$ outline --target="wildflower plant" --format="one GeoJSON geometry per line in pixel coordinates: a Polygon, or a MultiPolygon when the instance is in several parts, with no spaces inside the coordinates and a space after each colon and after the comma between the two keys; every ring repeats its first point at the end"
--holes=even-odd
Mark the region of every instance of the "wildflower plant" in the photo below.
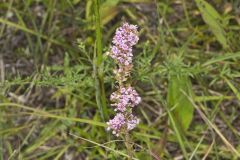
{"type": "Polygon", "coordinates": [[[135,128],[139,121],[137,117],[133,115],[132,110],[137,105],[141,102],[141,98],[135,89],[130,85],[132,84],[128,81],[131,76],[131,71],[133,67],[132,61],[133,57],[132,47],[137,43],[139,39],[138,35],[137,26],[129,24],[125,22],[122,26],[117,29],[114,37],[112,42],[111,51],[107,54],[116,61],[117,67],[114,71],[115,77],[117,84],[117,90],[111,94],[110,99],[112,103],[111,105],[116,113],[115,117],[107,122],[108,130],[112,130],[112,133],[117,136],[121,134],[128,134],[129,131],[135,128]]]}

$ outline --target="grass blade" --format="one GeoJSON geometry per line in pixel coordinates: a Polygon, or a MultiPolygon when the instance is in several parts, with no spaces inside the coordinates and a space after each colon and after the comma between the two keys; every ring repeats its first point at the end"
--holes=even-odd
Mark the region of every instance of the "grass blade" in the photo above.
{"type": "Polygon", "coordinates": [[[104,123],[91,120],[86,119],[74,118],[61,116],[49,113],[48,112],[37,109],[22,105],[13,103],[2,103],[1,105],[0,103],[0,107],[10,106],[12,107],[16,107],[32,111],[34,113],[31,113],[31,114],[50,118],[54,118],[63,120],[67,120],[77,122],[89,124],[102,127],[106,127],[106,124],[104,123]]]}
{"type": "Polygon", "coordinates": [[[216,58],[211,59],[203,64],[202,65],[203,67],[207,66],[211,64],[217,63],[225,60],[237,58],[240,58],[240,52],[235,52],[237,53],[230,53],[216,57],[216,58]]]}
{"type": "Polygon", "coordinates": [[[224,79],[227,83],[228,85],[236,96],[239,101],[240,101],[240,93],[237,89],[228,79],[224,77],[224,79]]]}
{"type": "Polygon", "coordinates": [[[42,34],[28,28],[18,24],[12,22],[2,18],[0,18],[0,23],[2,23],[11,27],[14,27],[15,28],[31,34],[46,40],[57,45],[63,46],[67,48],[69,48],[69,46],[65,44],[54,39],[52,39],[42,34]]]}
{"type": "MultiPolygon", "coordinates": [[[[125,157],[129,158],[129,156],[128,155],[117,150],[115,150],[102,144],[100,144],[91,140],[87,139],[84,138],[71,133],[69,133],[70,135],[76,137],[74,138],[79,138],[80,139],[91,143],[104,148],[108,150],[116,153],[125,157]]],[[[131,158],[134,160],[139,160],[136,158],[131,158]]]]}
{"type": "MultiPolygon", "coordinates": [[[[240,154],[234,147],[224,136],[221,132],[216,125],[213,124],[201,110],[194,102],[192,98],[188,96],[188,98],[191,102],[202,118],[209,126],[210,127],[215,131],[225,144],[231,151],[233,153],[239,158],[240,158],[240,154]]],[[[187,97],[186,93],[182,93],[185,94],[187,97]]]]}
{"type": "Polygon", "coordinates": [[[95,20],[96,28],[96,46],[95,46],[97,54],[94,55],[96,55],[94,59],[94,70],[95,76],[96,98],[97,104],[99,108],[100,113],[103,120],[104,121],[106,120],[108,116],[107,111],[106,99],[104,85],[104,74],[103,64],[102,45],[102,39],[101,26],[99,8],[99,0],[95,0],[94,3],[95,20]]]}

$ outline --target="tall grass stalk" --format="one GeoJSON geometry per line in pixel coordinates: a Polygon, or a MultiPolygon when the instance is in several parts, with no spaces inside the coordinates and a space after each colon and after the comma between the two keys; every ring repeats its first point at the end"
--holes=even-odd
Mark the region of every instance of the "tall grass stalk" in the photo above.
{"type": "Polygon", "coordinates": [[[94,0],[94,4],[95,22],[96,39],[95,46],[94,67],[95,82],[96,92],[96,99],[99,110],[101,114],[102,119],[104,122],[107,118],[108,117],[107,112],[106,99],[104,85],[104,73],[103,64],[102,45],[102,39],[101,26],[99,8],[99,0],[94,0]]]}

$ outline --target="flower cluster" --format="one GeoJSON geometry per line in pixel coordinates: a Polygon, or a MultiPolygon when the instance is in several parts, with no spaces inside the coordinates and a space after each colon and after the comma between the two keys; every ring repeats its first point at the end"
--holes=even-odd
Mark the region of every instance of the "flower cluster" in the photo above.
{"type": "Polygon", "coordinates": [[[136,127],[137,123],[138,125],[140,120],[137,118],[138,117],[132,115],[131,113],[129,117],[128,116],[127,126],[127,130],[131,130],[136,127]]]}
{"type": "Polygon", "coordinates": [[[134,88],[129,84],[127,82],[128,78],[129,78],[132,67],[132,56],[133,58],[132,47],[139,41],[138,33],[136,25],[130,25],[127,23],[123,23],[123,25],[117,29],[115,35],[113,39],[113,45],[111,48],[110,56],[116,61],[118,65],[118,69],[114,71],[115,77],[119,85],[118,90],[112,93],[110,99],[113,102],[111,106],[115,107],[115,111],[118,112],[115,117],[107,122],[108,127],[107,130],[113,129],[112,133],[117,136],[121,133],[125,133],[131,130],[136,127],[140,120],[132,114],[132,108],[139,104],[141,102],[141,98],[134,88]]]}
{"type": "Polygon", "coordinates": [[[113,129],[112,133],[117,136],[119,136],[119,134],[121,131],[121,130],[125,129],[129,131],[136,127],[136,126],[139,122],[140,121],[137,117],[132,115],[131,113],[129,116],[130,117],[125,118],[125,115],[121,113],[117,113],[115,117],[107,122],[108,127],[107,130],[113,129]],[[127,128],[124,128],[125,127],[127,128]]]}
{"type": "Polygon", "coordinates": [[[136,90],[131,87],[126,88],[124,87],[123,87],[118,90],[120,91],[113,92],[110,98],[111,101],[116,103],[111,105],[116,107],[115,111],[119,111],[123,112],[126,111],[127,107],[133,107],[137,105],[141,102],[141,98],[136,91],[136,90]]]}
{"type": "Polygon", "coordinates": [[[107,130],[113,129],[113,132],[112,133],[118,136],[118,134],[120,131],[122,127],[126,122],[125,123],[125,118],[123,114],[121,113],[117,113],[115,117],[111,120],[108,121],[110,122],[107,122],[108,127],[107,130]]]}
{"type": "Polygon", "coordinates": [[[132,63],[132,56],[133,58],[132,50],[132,46],[136,44],[138,42],[139,38],[137,34],[138,34],[137,27],[136,25],[130,25],[127,23],[125,23],[122,25],[123,26],[118,28],[115,35],[113,39],[113,44],[114,44],[111,48],[111,55],[109,55],[119,63],[119,64],[127,66],[128,65],[132,63]]]}

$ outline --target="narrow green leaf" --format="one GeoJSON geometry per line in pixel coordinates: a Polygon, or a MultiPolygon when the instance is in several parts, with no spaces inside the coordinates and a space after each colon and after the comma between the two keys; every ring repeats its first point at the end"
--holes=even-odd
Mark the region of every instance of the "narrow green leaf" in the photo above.
{"type": "Polygon", "coordinates": [[[222,18],[219,14],[210,4],[203,0],[195,0],[196,3],[201,13],[202,17],[205,22],[210,28],[213,33],[219,42],[220,43],[221,43],[224,48],[227,48],[228,46],[227,41],[225,36],[226,34],[223,28],[222,22],[222,18]]]}
{"type": "Polygon", "coordinates": [[[57,45],[60,45],[65,47],[69,47],[69,46],[55,39],[50,39],[52,38],[48,37],[47,36],[35,31],[30,29],[25,26],[20,25],[16,23],[9,21],[5,19],[0,18],[0,23],[5,24],[9,26],[23,31],[27,33],[29,33],[33,35],[37,36],[48,41],[57,45]]]}
{"type": "Polygon", "coordinates": [[[211,64],[220,62],[230,59],[240,58],[240,52],[235,52],[237,53],[229,53],[219,56],[216,57],[205,62],[202,66],[207,66],[211,64]]]}
{"type": "MultiPolygon", "coordinates": [[[[99,3],[99,9],[101,22],[101,26],[102,26],[106,24],[117,16],[120,10],[118,6],[117,6],[119,2],[119,0],[106,0],[105,2],[101,3],[99,3]]],[[[88,0],[86,4],[86,11],[85,15],[86,19],[90,20],[91,18],[91,9],[92,5],[95,5],[92,0],[88,0]]]]}
{"type": "Polygon", "coordinates": [[[107,24],[110,21],[119,13],[119,8],[117,6],[118,2],[120,1],[118,0],[109,0],[105,1],[100,7],[101,19],[101,25],[107,24]]]}
{"type": "Polygon", "coordinates": [[[66,120],[70,121],[83,123],[90,124],[95,126],[106,127],[106,124],[101,122],[96,121],[89,119],[84,119],[71,117],[67,117],[59,115],[52,114],[48,112],[38,109],[37,109],[30,107],[15,103],[2,103],[0,104],[0,108],[3,107],[7,107],[5,106],[11,107],[9,106],[14,107],[21,108],[27,110],[32,111],[31,115],[42,116],[42,117],[53,118],[62,120],[66,120]]]}
{"type": "Polygon", "coordinates": [[[229,81],[231,80],[228,80],[228,79],[224,77],[224,79],[228,85],[234,93],[239,101],[240,101],[240,93],[236,87],[229,81]]]}

